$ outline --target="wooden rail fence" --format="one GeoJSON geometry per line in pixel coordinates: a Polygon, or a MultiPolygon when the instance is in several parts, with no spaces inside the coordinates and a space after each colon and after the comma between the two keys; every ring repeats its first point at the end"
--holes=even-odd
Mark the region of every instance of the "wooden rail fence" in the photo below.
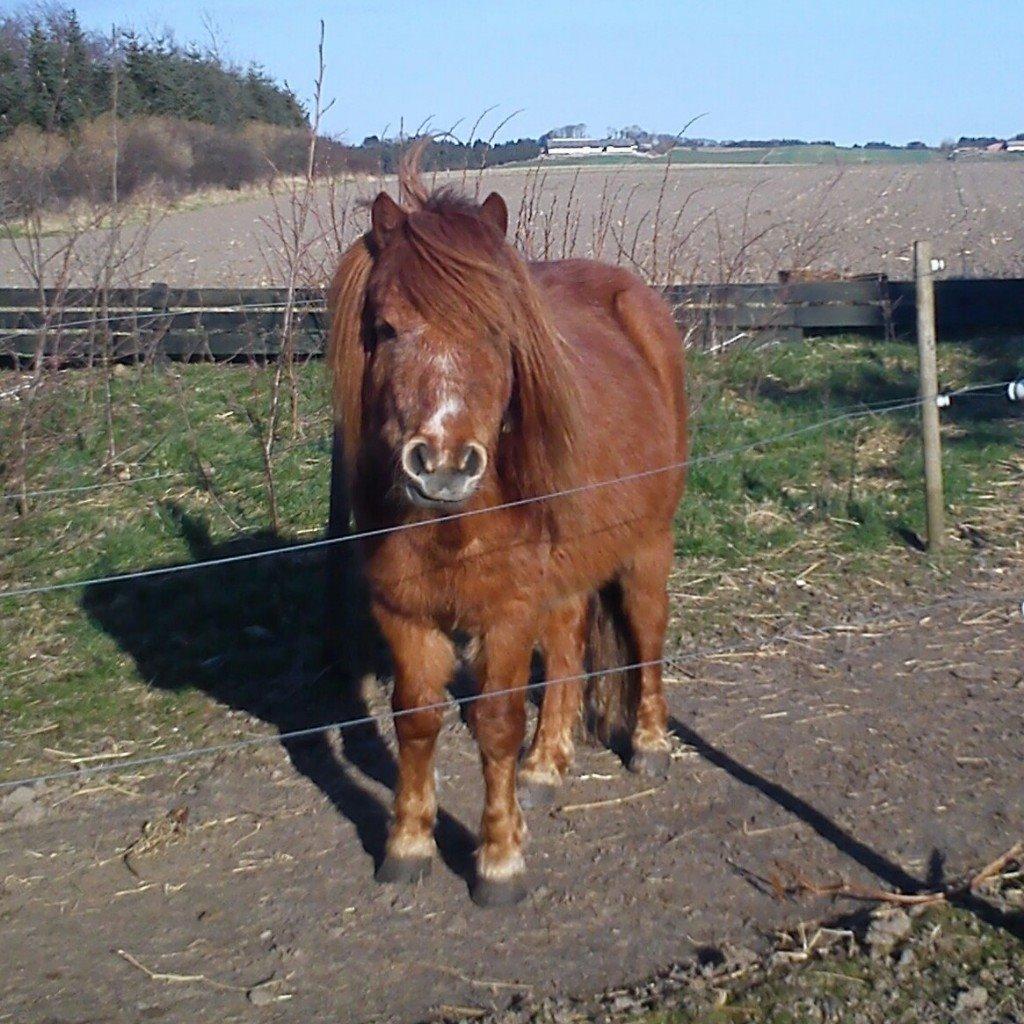
{"type": "MultiPolygon", "coordinates": [[[[145,289],[40,291],[30,288],[0,288],[0,358],[7,364],[33,359],[40,347],[48,360],[72,364],[103,358],[121,360],[160,357],[186,360],[267,357],[280,353],[286,294],[283,288],[220,288],[180,289],[157,283],[145,289]]],[[[691,345],[713,349],[737,341],[794,340],[806,335],[840,331],[881,332],[889,337],[914,334],[915,321],[914,283],[875,276],[829,281],[782,280],[764,284],[694,284],[670,286],[664,290],[691,345]]],[[[1024,279],[948,279],[935,281],[936,316],[939,335],[1024,330],[1024,279]]],[[[322,351],[327,320],[321,291],[301,289],[295,296],[293,352],[313,357],[322,351]]]]}
{"type": "MultiPolygon", "coordinates": [[[[47,290],[42,294],[31,288],[0,288],[0,357],[9,361],[32,359],[41,343],[46,357],[71,363],[106,357],[119,360],[161,357],[186,360],[264,357],[279,354],[287,293],[286,288],[222,288],[178,289],[157,282],[146,289],[112,289],[104,293],[87,289],[47,290]]],[[[293,351],[304,356],[321,353],[326,319],[323,293],[318,290],[300,290],[294,294],[293,351]]]]}

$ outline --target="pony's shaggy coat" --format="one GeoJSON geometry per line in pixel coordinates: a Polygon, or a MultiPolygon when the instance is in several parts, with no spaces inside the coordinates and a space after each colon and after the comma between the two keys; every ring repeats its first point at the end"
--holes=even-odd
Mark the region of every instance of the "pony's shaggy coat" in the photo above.
{"type": "MultiPolygon", "coordinates": [[[[496,194],[479,206],[447,190],[428,194],[416,170],[419,147],[401,170],[402,207],[382,193],[373,204],[371,230],[344,254],[329,293],[333,317],[329,361],[348,491],[359,530],[418,524],[368,539],[363,550],[374,615],[392,651],[395,668],[394,706],[409,713],[396,720],[400,759],[394,823],[378,877],[389,880],[414,877],[429,865],[436,803],[432,762],[441,715],[425,707],[439,701],[456,665],[453,634],[473,637],[473,669],[485,699],[470,706],[487,786],[474,896],[480,902],[506,902],[522,894],[524,827],[516,792],[516,766],[525,727],[524,689],[534,649],[541,649],[549,679],[660,659],[667,617],[666,581],[672,558],[672,518],[684,485],[687,442],[683,350],[669,311],[661,299],[629,272],[593,262],[526,263],[506,241],[507,211],[496,194]],[[542,499],[456,519],[416,507],[401,496],[401,446],[438,421],[438,386],[446,396],[446,444],[478,443],[487,453],[486,471],[463,511],[476,512],[533,498],[542,499]],[[609,486],[586,486],[668,466],[675,467],[609,486]]],[[[667,715],[658,663],[592,685],[587,718],[608,738],[624,740],[636,770],[660,771],[668,767],[667,715]]],[[[549,795],[572,761],[573,726],[580,716],[584,688],[577,679],[546,689],[536,734],[519,771],[519,785],[535,799],[549,795]]]]}

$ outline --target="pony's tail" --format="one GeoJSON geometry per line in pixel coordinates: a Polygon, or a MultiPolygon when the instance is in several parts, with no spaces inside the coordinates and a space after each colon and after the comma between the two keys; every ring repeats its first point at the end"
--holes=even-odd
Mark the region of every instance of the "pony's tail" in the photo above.
{"type": "Polygon", "coordinates": [[[621,587],[617,581],[611,581],[592,596],[586,655],[586,672],[599,674],[588,679],[585,688],[583,720],[588,738],[600,742],[623,756],[627,756],[635,724],[640,692],[639,669],[621,669],[637,662],[636,649],[623,612],[621,587]]]}

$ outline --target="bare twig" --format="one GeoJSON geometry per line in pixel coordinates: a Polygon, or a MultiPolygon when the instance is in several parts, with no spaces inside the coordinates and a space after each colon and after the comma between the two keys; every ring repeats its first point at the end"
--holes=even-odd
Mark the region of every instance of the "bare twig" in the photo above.
{"type": "Polygon", "coordinates": [[[658,793],[660,787],[652,787],[619,797],[596,801],[564,805],[559,810],[563,813],[568,813],[587,810],[600,809],[630,802],[658,793]]]}
{"type": "Polygon", "coordinates": [[[777,897],[799,897],[803,896],[836,898],[841,897],[867,902],[889,903],[905,906],[915,906],[949,902],[961,897],[1000,875],[1011,862],[1019,861],[1024,854],[1024,842],[1018,842],[965,881],[954,883],[941,889],[910,893],[903,893],[845,882],[821,883],[810,880],[798,867],[776,861],[777,874],[769,876],[767,881],[777,897]],[[788,875],[789,881],[782,881],[788,875]]]}
{"type": "Polygon", "coordinates": [[[209,980],[202,974],[180,974],[154,971],[143,964],[136,958],[125,950],[120,948],[116,950],[116,954],[137,969],[144,973],[152,980],[174,983],[189,983],[209,980]]]}

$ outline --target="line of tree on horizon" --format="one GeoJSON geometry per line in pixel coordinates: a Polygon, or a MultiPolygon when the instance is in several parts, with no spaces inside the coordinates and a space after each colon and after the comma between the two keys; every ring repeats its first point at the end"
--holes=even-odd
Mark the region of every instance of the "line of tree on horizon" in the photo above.
{"type": "Polygon", "coordinates": [[[218,53],[194,45],[182,46],[169,36],[145,37],[131,29],[115,30],[110,36],[84,31],[72,7],[46,6],[29,12],[0,18],[0,137],[23,125],[69,134],[80,124],[112,111],[116,100],[118,115],[124,118],[140,116],[171,116],[237,130],[252,121],[290,128],[306,126],[307,114],[290,87],[276,83],[259,65],[238,66],[225,61],[218,53]]]}

